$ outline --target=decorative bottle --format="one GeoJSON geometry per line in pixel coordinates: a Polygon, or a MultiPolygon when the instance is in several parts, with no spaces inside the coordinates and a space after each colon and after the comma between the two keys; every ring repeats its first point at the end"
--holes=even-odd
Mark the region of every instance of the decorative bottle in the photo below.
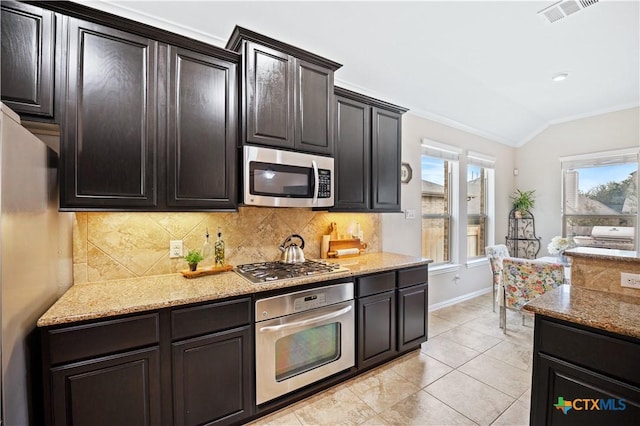
{"type": "Polygon", "coordinates": [[[201,264],[205,267],[212,267],[214,263],[214,251],[212,246],[210,243],[209,238],[210,236],[207,227],[206,231],[205,240],[201,251],[203,258],[201,264]]]}
{"type": "Polygon", "coordinates": [[[222,241],[221,230],[218,226],[217,240],[214,245],[215,259],[215,267],[222,267],[225,263],[225,244],[223,240],[222,241]]]}

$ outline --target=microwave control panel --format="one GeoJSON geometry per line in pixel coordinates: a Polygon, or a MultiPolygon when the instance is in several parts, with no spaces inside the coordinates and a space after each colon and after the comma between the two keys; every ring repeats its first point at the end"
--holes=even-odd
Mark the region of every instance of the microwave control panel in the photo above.
{"type": "Polygon", "coordinates": [[[331,198],[331,171],[326,169],[319,169],[318,172],[318,198],[331,198]]]}

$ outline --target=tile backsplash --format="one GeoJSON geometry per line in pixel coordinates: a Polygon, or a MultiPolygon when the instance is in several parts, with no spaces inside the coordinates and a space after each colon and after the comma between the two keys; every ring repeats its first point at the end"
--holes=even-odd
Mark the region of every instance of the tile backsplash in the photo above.
{"type": "Polygon", "coordinates": [[[330,232],[330,223],[335,222],[338,226],[338,232],[345,237],[351,225],[360,222],[368,252],[377,252],[381,250],[380,231],[380,215],[318,212],[306,209],[240,207],[239,212],[217,213],[92,213],[76,212],[73,228],[73,267],[74,283],[79,283],[174,273],[188,267],[183,258],[173,259],[169,257],[169,240],[183,240],[185,253],[191,249],[201,249],[208,227],[211,243],[215,243],[217,228],[221,229],[226,248],[226,261],[232,265],[278,259],[280,254],[278,247],[290,234],[300,234],[305,240],[304,254],[308,258],[319,258],[321,236],[330,232]]]}

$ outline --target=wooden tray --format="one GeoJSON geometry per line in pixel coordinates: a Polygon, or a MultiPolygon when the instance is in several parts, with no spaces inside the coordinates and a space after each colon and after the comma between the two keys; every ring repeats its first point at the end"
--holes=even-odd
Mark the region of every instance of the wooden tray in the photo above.
{"type": "Polygon", "coordinates": [[[188,269],[186,270],[181,270],[180,273],[186,278],[195,278],[203,276],[215,274],[223,272],[231,271],[233,268],[233,266],[228,264],[221,267],[209,267],[200,269],[196,269],[196,271],[192,271],[188,269]]]}

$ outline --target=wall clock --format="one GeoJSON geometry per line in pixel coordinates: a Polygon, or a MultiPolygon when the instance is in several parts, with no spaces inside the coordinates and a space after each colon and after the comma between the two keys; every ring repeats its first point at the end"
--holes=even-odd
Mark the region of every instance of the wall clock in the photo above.
{"type": "Polygon", "coordinates": [[[412,169],[409,163],[402,162],[401,167],[401,182],[404,183],[408,183],[412,178],[412,169]]]}

